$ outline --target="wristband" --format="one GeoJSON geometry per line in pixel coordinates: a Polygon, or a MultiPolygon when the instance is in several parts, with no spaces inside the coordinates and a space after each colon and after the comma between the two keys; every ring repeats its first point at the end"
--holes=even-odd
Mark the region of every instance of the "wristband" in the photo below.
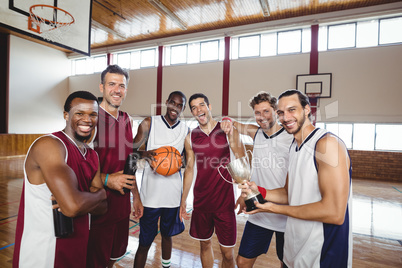
{"type": "Polygon", "coordinates": [[[224,117],[220,120],[222,121],[226,121],[225,120],[232,122],[232,119],[229,117],[224,117]]]}
{"type": "Polygon", "coordinates": [[[106,174],[106,177],[104,182],[104,186],[107,187],[107,183],[109,174],[106,174]]]}
{"type": "Polygon", "coordinates": [[[265,188],[258,186],[257,185],[258,189],[258,190],[261,194],[264,199],[265,199],[266,195],[266,191],[267,192],[265,188]]]}

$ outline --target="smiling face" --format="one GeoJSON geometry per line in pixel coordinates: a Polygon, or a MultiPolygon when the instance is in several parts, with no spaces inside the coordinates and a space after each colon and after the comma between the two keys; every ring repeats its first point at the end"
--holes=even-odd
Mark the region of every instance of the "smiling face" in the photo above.
{"type": "Polygon", "coordinates": [[[195,98],[197,99],[193,99],[190,103],[190,107],[192,115],[197,119],[198,123],[202,126],[204,126],[208,124],[212,117],[211,114],[211,105],[209,105],[205,102],[204,98],[195,98]]]}
{"type": "Polygon", "coordinates": [[[107,105],[101,107],[111,106],[116,109],[120,107],[122,103],[126,96],[127,90],[127,82],[126,78],[123,74],[113,73],[106,73],[104,80],[104,83],[99,86],[100,90],[103,94],[103,99],[102,103],[107,105]]]}
{"type": "Polygon", "coordinates": [[[277,112],[278,118],[285,129],[289,134],[299,135],[302,129],[305,125],[308,120],[308,115],[310,112],[310,107],[311,106],[307,105],[303,108],[296,93],[289,96],[283,97],[279,99],[277,112]]]}
{"type": "Polygon", "coordinates": [[[173,94],[170,99],[169,98],[166,102],[167,108],[165,118],[169,123],[174,124],[178,119],[182,112],[184,111],[185,107],[185,99],[181,96],[177,94],[173,94]]]}
{"type": "Polygon", "coordinates": [[[269,102],[265,101],[254,105],[254,113],[255,119],[257,123],[263,130],[267,130],[272,128],[275,125],[276,121],[276,113],[274,109],[270,104],[269,102]]]}
{"type": "Polygon", "coordinates": [[[80,98],[74,98],[71,103],[71,108],[69,112],[64,112],[64,117],[66,121],[66,125],[65,132],[72,138],[80,142],[86,142],[91,136],[92,132],[97,124],[98,114],[98,105],[96,101],[92,100],[88,100],[80,98]]]}

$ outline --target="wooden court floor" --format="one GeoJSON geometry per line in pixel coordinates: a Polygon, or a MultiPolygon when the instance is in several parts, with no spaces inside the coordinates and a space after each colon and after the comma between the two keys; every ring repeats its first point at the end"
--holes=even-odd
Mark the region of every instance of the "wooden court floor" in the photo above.
{"type": "MultiPolygon", "coordinates": [[[[361,268],[372,267],[402,267],[402,182],[383,182],[364,180],[353,180],[353,234],[354,238],[353,261],[353,267],[361,268]]],[[[12,256],[14,248],[15,230],[19,203],[23,180],[22,163],[22,158],[10,158],[0,160],[0,267],[8,268],[12,266],[12,256]]],[[[186,222],[186,230],[181,234],[175,237],[173,241],[172,267],[201,267],[199,255],[199,243],[189,237],[188,232],[189,222],[186,222]]],[[[132,267],[135,254],[138,244],[139,226],[133,220],[130,225],[129,245],[126,254],[116,262],[115,267],[132,267]]],[[[275,253],[275,240],[273,239],[269,250],[267,254],[259,257],[254,267],[259,268],[280,267],[275,253]]],[[[147,267],[161,267],[160,260],[161,255],[160,248],[160,234],[155,240],[148,254],[147,267]]],[[[238,242],[235,248],[235,254],[237,252],[243,229],[247,218],[243,215],[238,215],[238,242]]],[[[213,237],[215,260],[215,267],[220,267],[220,254],[217,239],[213,237]]]]}

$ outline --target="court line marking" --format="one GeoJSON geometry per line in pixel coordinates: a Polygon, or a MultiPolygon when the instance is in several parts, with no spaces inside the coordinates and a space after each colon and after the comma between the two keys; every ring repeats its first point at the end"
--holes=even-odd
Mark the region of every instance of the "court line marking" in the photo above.
{"type": "Polygon", "coordinates": [[[395,187],[393,185],[392,188],[393,188],[399,192],[402,193],[402,191],[401,191],[395,187]]]}
{"type": "Polygon", "coordinates": [[[0,249],[1,250],[2,250],[9,247],[14,245],[16,243],[12,243],[12,244],[7,245],[1,248],[0,249]]]}

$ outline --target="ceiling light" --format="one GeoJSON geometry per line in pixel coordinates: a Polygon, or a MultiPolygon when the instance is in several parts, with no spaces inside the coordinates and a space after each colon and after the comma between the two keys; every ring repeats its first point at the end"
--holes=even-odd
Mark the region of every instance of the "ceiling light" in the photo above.
{"type": "Polygon", "coordinates": [[[187,28],[187,27],[183,21],[179,18],[171,11],[161,2],[158,0],[148,0],[149,4],[150,3],[156,8],[163,14],[169,18],[177,24],[181,29],[186,30],[187,28]]]}
{"type": "Polygon", "coordinates": [[[270,15],[269,5],[268,0],[259,0],[263,13],[264,18],[265,17],[269,17],[270,15]]]}
{"type": "Polygon", "coordinates": [[[98,28],[119,38],[124,40],[126,37],[125,35],[114,30],[92,19],[92,26],[94,26],[98,28]]]}

